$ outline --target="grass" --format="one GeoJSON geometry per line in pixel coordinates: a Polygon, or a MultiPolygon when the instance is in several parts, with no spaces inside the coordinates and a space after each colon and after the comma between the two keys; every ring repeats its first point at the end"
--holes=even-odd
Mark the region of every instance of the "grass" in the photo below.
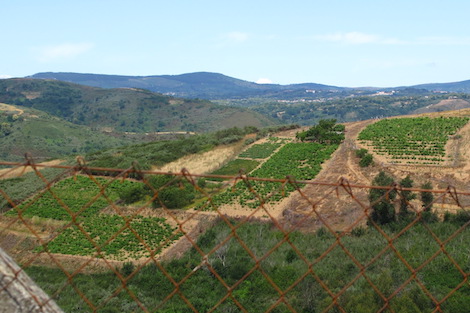
{"type": "MultiPolygon", "coordinates": [[[[377,312],[385,303],[378,291],[385,297],[393,296],[389,306],[396,312],[431,312],[436,306],[429,295],[440,301],[456,288],[455,292],[441,304],[442,312],[464,312],[470,305],[470,288],[455,263],[467,274],[470,269],[467,252],[470,247],[470,229],[462,229],[445,246],[447,256],[442,253],[436,255],[432,261],[427,262],[440,248],[438,243],[430,238],[428,228],[443,241],[459,229],[458,225],[446,222],[424,225],[418,223],[393,241],[397,254],[391,249],[383,250],[389,243],[376,229],[367,228],[352,235],[342,236],[339,240],[326,229],[320,229],[317,233],[305,234],[298,232],[289,233],[288,237],[271,224],[252,223],[240,225],[234,230],[237,239],[224,221],[207,230],[196,243],[207,254],[207,263],[211,268],[204,266],[192,272],[202,261],[202,257],[193,247],[182,258],[160,263],[166,274],[153,264],[144,267],[125,284],[148,310],[163,312],[184,312],[190,310],[180,297],[170,297],[165,303],[161,302],[176,288],[165,275],[169,275],[177,282],[183,282],[178,291],[199,311],[207,311],[213,308],[228,291],[210,271],[215,271],[228,286],[236,286],[231,294],[248,312],[261,312],[267,310],[279,297],[276,287],[284,293],[284,300],[298,312],[337,311],[330,295],[324,288],[335,294],[339,294],[343,287],[348,286],[338,299],[338,303],[346,312],[377,312]],[[412,268],[418,269],[416,278],[407,281],[413,275],[401,259],[405,258],[412,268]],[[365,267],[363,274],[356,261],[365,267]],[[426,293],[417,281],[426,287],[426,293]],[[349,254],[353,255],[357,261],[352,260],[349,254]],[[400,287],[400,293],[393,294],[400,287]],[[244,248],[249,247],[250,254],[244,248]]],[[[69,285],[61,289],[67,278],[58,270],[35,267],[28,267],[27,272],[51,294],[60,289],[57,299],[59,305],[67,312],[78,310],[90,310],[69,285]]],[[[72,279],[72,284],[78,287],[93,304],[98,305],[122,285],[113,273],[79,274],[72,279]]],[[[104,313],[116,310],[140,310],[126,292],[121,292],[101,309],[104,313]]],[[[220,303],[217,311],[239,311],[231,299],[220,303]]],[[[405,226],[396,224],[384,227],[384,232],[393,237],[405,226]]],[[[289,311],[281,301],[275,307],[274,312],[289,311]]]]}

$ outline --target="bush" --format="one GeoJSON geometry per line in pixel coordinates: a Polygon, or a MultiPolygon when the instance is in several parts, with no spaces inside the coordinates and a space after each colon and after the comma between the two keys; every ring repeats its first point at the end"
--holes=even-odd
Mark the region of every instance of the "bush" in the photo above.
{"type": "Polygon", "coordinates": [[[249,138],[245,140],[244,145],[249,145],[255,142],[255,139],[251,138],[249,138]]]}
{"type": "Polygon", "coordinates": [[[360,226],[359,227],[355,227],[353,230],[352,228],[351,235],[355,237],[360,237],[366,234],[367,232],[366,228],[360,226]]]}
{"type": "Polygon", "coordinates": [[[119,198],[126,204],[131,204],[143,199],[148,193],[148,192],[143,184],[135,184],[131,187],[126,189],[121,190],[119,193],[119,198]]]}
{"type": "MultiPolygon", "coordinates": [[[[432,203],[434,200],[434,196],[432,192],[422,191],[421,194],[422,206],[424,211],[426,211],[430,212],[432,208],[432,203]]],[[[429,182],[427,182],[421,186],[421,190],[422,189],[432,190],[433,188],[431,183],[429,182]]]]}
{"type": "Polygon", "coordinates": [[[361,158],[361,160],[359,162],[360,167],[367,167],[373,163],[373,156],[371,154],[367,153],[361,158]]]}
{"type": "Polygon", "coordinates": [[[368,152],[368,150],[364,148],[359,149],[355,150],[356,157],[361,158],[363,158],[368,152]]]}
{"type": "Polygon", "coordinates": [[[131,262],[125,262],[122,267],[121,272],[121,274],[125,277],[127,277],[133,273],[135,269],[135,265],[131,262]]]}
{"type": "Polygon", "coordinates": [[[455,214],[449,213],[451,212],[446,212],[444,216],[444,222],[449,222],[454,224],[460,227],[464,225],[470,221],[470,212],[464,211],[466,210],[460,210],[455,214]]]}
{"type": "MultiPolygon", "coordinates": [[[[371,189],[369,193],[369,199],[372,207],[371,220],[381,225],[387,224],[395,221],[395,210],[393,202],[396,196],[396,191],[394,190],[389,191],[388,189],[371,189]],[[388,196],[386,195],[388,192],[388,196]]],[[[372,184],[375,186],[390,186],[394,183],[393,178],[381,171],[374,179],[372,184]]]]}

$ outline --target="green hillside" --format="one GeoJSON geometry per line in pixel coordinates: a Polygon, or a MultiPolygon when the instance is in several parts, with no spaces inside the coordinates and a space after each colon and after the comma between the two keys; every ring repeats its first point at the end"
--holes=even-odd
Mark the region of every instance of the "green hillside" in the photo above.
{"type": "Polygon", "coordinates": [[[100,129],[106,129],[124,132],[188,131],[204,132],[236,126],[240,127],[249,126],[262,127],[274,124],[272,120],[248,109],[223,106],[214,104],[208,101],[195,99],[191,100],[176,98],[155,93],[145,90],[129,88],[109,89],[104,89],[51,80],[27,79],[9,79],[0,81],[0,102],[41,110],[62,118],[70,122],[100,129]]]}
{"type": "Polygon", "coordinates": [[[38,110],[16,106],[12,106],[0,105],[0,159],[7,161],[19,161],[24,160],[24,155],[28,152],[38,161],[54,158],[62,158],[71,155],[78,155],[119,146],[131,144],[132,140],[116,138],[102,132],[83,125],[77,125],[66,121],[60,118],[38,110]]]}

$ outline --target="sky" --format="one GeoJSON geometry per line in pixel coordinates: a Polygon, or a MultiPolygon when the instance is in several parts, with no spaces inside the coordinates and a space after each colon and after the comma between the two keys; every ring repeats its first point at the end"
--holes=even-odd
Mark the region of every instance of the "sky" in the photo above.
{"type": "Polygon", "coordinates": [[[454,82],[470,79],[470,1],[460,0],[437,1],[433,0],[330,0],[326,1],[308,0],[248,0],[174,0],[170,1],[150,0],[82,0],[78,1],[26,0],[0,0],[0,78],[22,77],[41,72],[68,72],[129,75],[174,75],[201,71],[214,72],[249,81],[261,83],[287,84],[308,82],[347,87],[371,86],[390,87],[430,83],[454,82]]]}

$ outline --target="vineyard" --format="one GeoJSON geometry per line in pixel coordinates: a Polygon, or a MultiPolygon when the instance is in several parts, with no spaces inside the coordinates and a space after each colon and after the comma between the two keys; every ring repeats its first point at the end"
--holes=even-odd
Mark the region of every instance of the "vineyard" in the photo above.
{"type": "Polygon", "coordinates": [[[437,165],[449,160],[449,156],[445,152],[445,146],[449,138],[468,122],[469,118],[465,117],[442,117],[436,118],[420,117],[416,118],[386,119],[370,125],[359,134],[358,139],[361,144],[371,146],[375,153],[389,157],[395,163],[437,165]]]}
{"type": "MultiPolygon", "coordinates": [[[[250,172],[257,167],[260,163],[259,161],[254,160],[238,159],[234,159],[219,169],[213,172],[212,173],[212,174],[217,175],[223,175],[234,176],[238,174],[241,168],[246,174],[250,172]]],[[[216,177],[212,179],[216,180],[216,177]]]]}
{"type": "MultiPolygon", "coordinates": [[[[276,153],[257,169],[249,174],[256,177],[265,178],[283,179],[287,176],[291,176],[298,180],[311,180],[320,172],[322,163],[330,158],[331,154],[337,149],[338,145],[330,145],[314,143],[287,143],[276,153]]],[[[214,196],[211,203],[200,204],[197,209],[208,210],[212,210],[212,206],[217,207],[224,204],[230,204],[237,203],[244,207],[255,208],[260,205],[259,197],[265,198],[275,202],[289,195],[295,188],[291,185],[284,186],[283,192],[279,193],[275,192],[280,186],[273,182],[267,182],[260,181],[247,183],[239,181],[234,188],[229,189],[214,196]],[[250,191],[250,185],[256,193],[250,191]],[[275,195],[270,196],[271,192],[275,195]]]]}
{"type": "Polygon", "coordinates": [[[248,149],[239,155],[239,157],[246,158],[259,159],[263,159],[267,158],[277,149],[281,146],[283,141],[279,140],[275,137],[271,137],[269,142],[264,143],[260,144],[256,144],[252,146],[248,149]]]}
{"type": "Polygon", "coordinates": [[[58,229],[58,233],[51,242],[37,248],[35,252],[45,251],[56,253],[75,255],[87,255],[119,260],[130,259],[136,259],[158,253],[163,247],[167,246],[182,235],[175,233],[175,228],[170,226],[164,218],[134,216],[112,215],[100,213],[106,207],[111,206],[116,210],[120,210],[116,205],[120,194],[142,183],[126,180],[122,181],[105,179],[97,177],[93,178],[79,175],[62,180],[49,189],[49,192],[40,193],[23,204],[18,206],[18,211],[14,210],[9,211],[6,215],[13,216],[20,214],[24,217],[32,218],[37,217],[62,221],[66,223],[75,220],[79,222],[79,226],[67,224],[63,229],[58,229]],[[138,240],[139,236],[145,242],[145,246],[138,240]]]}
{"type": "MultiPolygon", "coordinates": [[[[221,175],[234,176],[238,175],[241,169],[245,173],[249,173],[259,166],[262,160],[269,158],[270,156],[288,140],[275,137],[270,137],[267,142],[253,145],[243,152],[239,154],[238,158],[232,160],[217,170],[211,173],[215,175],[221,175]]],[[[213,180],[218,181],[223,179],[213,178],[213,180]]]]}

